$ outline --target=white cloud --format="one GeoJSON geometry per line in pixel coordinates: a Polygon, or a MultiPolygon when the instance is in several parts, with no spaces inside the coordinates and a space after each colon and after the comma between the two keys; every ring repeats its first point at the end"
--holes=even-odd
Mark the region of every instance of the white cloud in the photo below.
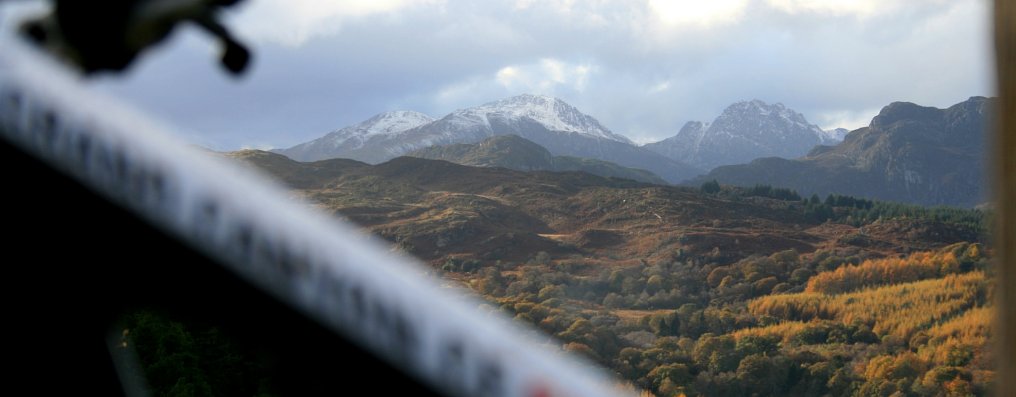
{"type": "Polygon", "coordinates": [[[498,70],[495,75],[494,80],[506,89],[512,92],[523,92],[553,95],[558,89],[565,88],[577,92],[584,91],[589,82],[589,78],[596,68],[592,65],[583,63],[570,63],[551,58],[546,58],[530,64],[506,66],[498,70]]]}
{"type": "Polygon", "coordinates": [[[236,16],[235,25],[243,35],[259,40],[264,40],[292,46],[299,46],[310,39],[321,36],[327,36],[337,32],[346,20],[376,15],[396,13],[412,7],[435,6],[443,4],[445,0],[371,0],[367,1],[347,0],[260,0],[246,3],[236,16]]]}
{"type": "Polygon", "coordinates": [[[790,14],[809,13],[824,13],[838,15],[852,14],[864,16],[873,14],[881,8],[888,6],[891,1],[847,0],[768,0],[768,4],[774,8],[790,14]]]}
{"type": "Polygon", "coordinates": [[[179,41],[145,57],[124,82],[133,98],[199,131],[212,131],[222,137],[222,147],[237,147],[239,143],[272,142],[285,147],[389,109],[413,109],[436,115],[526,92],[558,96],[600,120],[611,129],[642,142],[672,136],[687,120],[710,120],[734,100],[755,98],[787,104],[820,126],[856,128],[865,125],[881,106],[899,100],[944,107],[974,95],[992,95],[988,0],[679,0],[667,3],[661,0],[394,0],[366,1],[259,0],[245,2],[229,22],[247,42],[288,44],[255,46],[256,64],[245,80],[225,81],[204,48],[179,41]]]}
{"type": "MultiPolygon", "coordinates": [[[[766,0],[771,7],[789,14],[823,14],[837,16],[852,16],[862,18],[896,13],[905,8],[916,6],[915,2],[906,0],[766,0]]],[[[920,6],[947,4],[946,0],[921,0],[920,6]]]]}
{"type": "Polygon", "coordinates": [[[653,94],[664,92],[668,90],[671,85],[671,81],[667,80],[653,85],[648,89],[648,93],[653,94]]]}
{"type": "Polygon", "coordinates": [[[526,93],[549,95],[564,98],[581,98],[591,83],[590,79],[597,73],[598,66],[588,63],[570,62],[552,58],[545,58],[529,62],[504,66],[492,72],[478,74],[451,82],[435,89],[429,97],[429,111],[440,113],[484,103],[515,95],[526,93]]]}
{"type": "Polygon", "coordinates": [[[509,86],[517,80],[519,76],[519,69],[513,66],[508,66],[499,70],[496,74],[495,78],[497,82],[504,86],[509,86]]]}
{"type": "Polygon", "coordinates": [[[553,14],[569,26],[593,26],[606,27],[614,25],[618,20],[619,14],[617,10],[632,7],[631,1],[614,0],[512,0],[512,7],[513,11],[522,11],[534,14],[553,14]]]}
{"type": "Polygon", "coordinates": [[[837,128],[845,128],[851,131],[855,129],[868,126],[871,120],[880,112],[881,108],[872,108],[858,111],[850,110],[841,110],[820,112],[814,116],[814,120],[809,118],[809,121],[826,130],[837,128]]]}
{"type": "Polygon", "coordinates": [[[439,104],[446,107],[455,106],[460,103],[469,101],[474,99],[480,90],[483,83],[480,79],[473,78],[468,80],[452,84],[441,88],[434,97],[434,101],[439,104]]]}
{"type": "Polygon", "coordinates": [[[674,26],[678,25],[682,26],[693,25],[704,27],[719,23],[726,23],[733,22],[741,17],[748,3],[748,0],[648,0],[650,15],[667,25],[674,26]]]}
{"type": "Polygon", "coordinates": [[[530,8],[530,7],[536,3],[537,3],[536,0],[516,0],[514,4],[514,9],[518,10],[522,10],[530,8]]]}

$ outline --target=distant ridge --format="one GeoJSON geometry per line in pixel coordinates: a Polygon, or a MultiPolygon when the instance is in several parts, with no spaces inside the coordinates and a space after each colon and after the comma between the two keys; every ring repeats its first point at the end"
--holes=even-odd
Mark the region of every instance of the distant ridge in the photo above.
{"type": "Polygon", "coordinates": [[[453,112],[436,120],[415,112],[379,115],[356,125],[344,128],[312,141],[289,148],[274,151],[298,160],[309,161],[331,158],[347,158],[374,164],[386,161],[416,150],[437,145],[464,144],[475,143],[494,136],[517,135],[544,147],[553,155],[595,159],[612,162],[622,166],[647,170],[672,183],[679,182],[700,174],[704,171],[635,145],[627,138],[611,131],[594,118],[581,112],[560,99],[547,96],[525,94],[453,112]],[[386,128],[383,133],[375,132],[378,120],[394,120],[383,125],[398,127],[386,128]]]}
{"type": "Polygon", "coordinates": [[[834,146],[818,146],[802,159],[761,158],[748,164],[719,167],[690,183],[698,183],[715,179],[721,183],[746,186],[757,184],[768,184],[795,189],[802,194],[841,194],[926,205],[943,205],[972,207],[985,202],[985,143],[986,133],[995,104],[995,98],[973,97],[946,109],[921,106],[906,102],[895,102],[883,108],[867,127],[850,132],[842,143],[834,146]]]}
{"type": "Polygon", "coordinates": [[[601,176],[621,178],[656,184],[666,184],[667,182],[649,171],[625,167],[609,162],[600,160],[567,156],[554,156],[542,146],[515,135],[494,136],[476,144],[459,144],[436,146],[416,150],[407,154],[407,156],[449,161],[457,164],[486,167],[499,167],[523,171],[579,171],[601,176]]]}
{"type": "Polygon", "coordinates": [[[662,141],[648,144],[643,147],[674,159],[704,169],[711,169],[718,166],[745,163],[760,157],[772,157],[795,158],[805,155],[813,147],[820,144],[833,144],[839,142],[836,132],[828,132],[809,122],[799,113],[779,103],[771,105],[759,100],[737,102],[729,106],[711,123],[693,121],[686,123],[676,135],[662,141]]]}

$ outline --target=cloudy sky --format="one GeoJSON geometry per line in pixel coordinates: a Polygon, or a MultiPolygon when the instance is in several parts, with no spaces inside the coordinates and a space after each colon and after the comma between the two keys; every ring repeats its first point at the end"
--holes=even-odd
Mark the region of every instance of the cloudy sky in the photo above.
{"type": "Polygon", "coordinates": [[[184,29],[121,77],[99,79],[96,85],[180,126],[190,140],[219,150],[246,147],[287,147],[388,110],[411,109],[438,117],[458,109],[522,93],[555,95],[602,121],[606,126],[641,143],[671,136],[688,120],[710,121],[732,102],[749,98],[786,104],[823,128],[862,127],[887,103],[904,100],[942,108],[976,95],[993,95],[989,42],[989,0],[643,0],[249,0],[228,14],[228,23],[256,52],[253,67],[243,79],[230,78],[214,63],[215,43],[197,29],[184,29]]]}

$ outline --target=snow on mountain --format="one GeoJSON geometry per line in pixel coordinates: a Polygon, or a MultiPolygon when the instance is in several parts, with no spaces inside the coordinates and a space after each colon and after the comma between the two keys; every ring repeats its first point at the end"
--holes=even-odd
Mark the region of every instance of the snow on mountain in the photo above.
{"type": "Polygon", "coordinates": [[[834,128],[836,129],[823,130],[823,137],[825,141],[823,144],[834,144],[843,141],[850,130],[843,128],[834,128]]]}
{"type": "Polygon", "coordinates": [[[314,161],[337,157],[334,154],[363,148],[367,141],[375,137],[392,137],[412,128],[432,122],[436,120],[425,114],[413,111],[391,111],[376,115],[364,121],[332,132],[320,138],[294,146],[290,148],[276,151],[298,161],[314,161]]]}
{"type": "Polygon", "coordinates": [[[694,184],[714,180],[724,184],[747,186],[766,184],[794,189],[803,196],[837,194],[926,205],[941,205],[972,207],[985,202],[985,189],[990,179],[984,172],[986,147],[993,113],[998,109],[996,98],[974,97],[942,110],[906,102],[894,102],[884,107],[868,126],[852,130],[842,142],[832,146],[816,146],[806,157],[795,159],[763,158],[744,164],[719,167],[689,183],[694,184]]]}
{"type": "Polygon", "coordinates": [[[425,114],[413,111],[393,111],[380,114],[371,118],[366,121],[356,125],[352,128],[362,131],[364,136],[381,135],[393,135],[412,128],[428,123],[433,122],[433,118],[425,114]]]}
{"type": "Polygon", "coordinates": [[[596,119],[581,112],[574,107],[557,98],[541,95],[524,94],[513,97],[454,112],[445,118],[452,123],[464,126],[469,126],[481,124],[491,127],[493,123],[517,124],[526,121],[535,122],[550,131],[556,131],[578,133],[600,138],[631,144],[628,138],[614,133],[599,123],[596,119]]]}
{"type": "Polygon", "coordinates": [[[475,143],[494,136],[517,135],[541,145],[553,154],[597,159],[614,162],[624,166],[649,170],[671,182],[677,182],[698,175],[701,170],[638,147],[626,137],[612,132],[594,118],[559,99],[548,96],[525,94],[469,108],[457,110],[437,120],[430,121],[425,117],[390,116],[399,122],[382,123],[383,114],[359,124],[337,131],[316,140],[277,152],[304,161],[331,158],[349,158],[370,163],[381,163],[418,149],[439,145],[475,143]]]}
{"type": "Polygon", "coordinates": [[[659,142],[646,145],[647,149],[701,168],[710,169],[720,165],[747,163],[755,158],[774,157],[796,158],[807,154],[810,149],[817,145],[836,142],[822,129],[806,120],[803,115],[779,103],[771,105],[759,100],[737,102],[729,106],[711,123],[689,122],[674,136],[659,142]]]}
{"type": "Polygon", "coordinates": [[[599,140],[609,140],[632,145],[631,141],[626,137],[613,133],[592,117],[559,99],[541,95],[525,94],[473,107],[457,110],[437,121],[421,113],[404,111],[383,113],[361,123],[338,130],[318,139],[279,152],[299,160],[314,160],[339,157],[350,158],[372,163],[382,162],[417,149],[437,145],[460,143],[473,143],[492,136],[515,134],[533,139],[533,135],[563,133],[599,140]]]}

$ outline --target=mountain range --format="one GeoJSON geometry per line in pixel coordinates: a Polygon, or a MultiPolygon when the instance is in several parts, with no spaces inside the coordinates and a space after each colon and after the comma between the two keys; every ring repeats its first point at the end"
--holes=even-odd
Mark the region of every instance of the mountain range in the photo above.
{"type": "Polygon", "coordinates": [[[664,180],[649,171],[621,166],[614,163],[601,160],[568,156],[554,156],[545,148],[533,142],[515,135],[494,136],[476,144],[458,144],[433,146],[416,150],[407,154],[407,156],[438,160],[443,160],[463,165],[486,167],[499,167],[522,171],[555,171],[559,172],[578,171],[606,177],[621,178],[656,184],[668,184],[664,180]]]}
{"type": "Polygon", "coordinates": [[[492,136],[517,135],[540,145],[556,156],[569,156],[609,161],[623,166],[648,170],[672,184],[699,175],[704,171],[637,146],[626,137],[612,132],[598,121],[559,99],[546,96],[525,94],[453,112],[436,120],[415,112],[401,111],[381,114],[359,124],[341,129],[318,139],[275,152],[300,161],[311,161],[332,158],[347,158],[374,164],[386,161],[418,149],[439,145],[463,143],[476,143],[492,136]]]}
{"type": "Polygon", "coordinates": [[[842,128],[825,131],[807,121],[803,115],[779,103],[771,105],[759,100],[743,101],[731,105],[710,123],[690,121],[673,137],[639,147],[558,98],[526,94],[452,112],[438,120],[413,111],[386,112],[297,146],[275,151],[302,162],[341,157],[374,164],[405,155],[444,160],[467,165],[502,167],[519,170],[584,171],[597,175],[625,178],[652,183],[701,183],[716,179],[719,183],[746,186],[763,184],[794,189],[803,194],[841,194],[929,205],[973,206],[983,202],[984,179],[983,164],[984,133],[993,100],[977,96],[947,109],[935,109],[900,101],[886,106],[869,126],[850,132],[842,128]]]}
{"type": "Polygon", "coordinates": [[[712,122],[691,121],[686,123],[676,135],[658,142],[648,144],[643,147],[673,159],[704,169],[710,170],[718,166],[745,163],[760,157],[772,157],[795,158],[805,155],[816,145],[838,143],[842,138],[843,130],[825,131],[807,121],[803,115],[779,103],[771,105],[759,100],[737,102],[729,106],[712,122]]]}
{"type": "Polygon", "coordinates": [[[842,143],[834,146],[817,146],[801,159],[761,158],[742,165],[722,166],[690,182],[697,183],[713,180],[726,184],[739,185],[769,184],[795,189],[804,194],[843,194],[928,205],[975,206],[985,201],[985,135],[996,100],[982,97],[973,97],[946,109],[920,106],[909,102],[895,102],[883,108],[868,126],[850,132],[842,143]]]}
{"type": "MultiPolygon", "coordinates": [[[[656,261],[670,259],[679,248],[688,254],[709,256],[722,264],[743,257],[792,249],[804,253],[832,245],[843,245],[842,236],[860,232],[858,227],[845,224],[829,225],[807,213],[798,200],[790,201],[704,194],[697,188],[652,185],[629,180],[572,172],[519,171],[503,168],[465,166],[443,161],[402,156],[376,166],[344,158],[300,163],[278,154],[247,149],[226,155],[257,167],[294,190],[299,195],[331,213],[339,214],[406,248],[415,256],[439,265],[449,258],[524,261],[542,251],[558,258],[577,254],[593,258],[626,257],[656,261]]],[[[978,235],[974,231],[936,223],[903,219],[865,227],[865,243],[855,246],[879,255],[910,249],[926,249],[959,240],[972,241],[978,235]]]]}
{"type": "MultiPolygon", "coordinates": [[[[986,395],[996,374],[991,364],[991,296],[990,250],[982,246],[991,216],[972,209],[932,208],[839,196],[822,201],[770,186],[666,186],[576,172],[547,172],[540,169],[557,167],[559,156],[524,137],[494,135],[474,143],[431,145],[408,153],[435,159],[401,156],[375,165],[343,158],[300,163],[277,153],[249,150],[224,154],[260,169],[291,189],[292,195],[355,223],[428,264],[447,286],[463,286],[522,323],[532,324],[550,336],[546,343],[590,358],[653,395],[930,395],[986,395]]],[[[769,183],[808,192],[815,187],[916,200],[924,195],[945,202],[960,201],[981,184],[985,128],[995,100],[975,97],[944,110],[899,102],[885,107],[869,126],[850,132],[841,144],[816,146],[801,159],[763,158],[747,165],[719,166],[706,177],[742,185],[769,183]]],[[[368,125],[340,141],[365,148],[391,134],[368,125]]],[[[544,119],[538,127],[515,127],[532,132],[564,131],[544,119]]],[[[607,135],[575,134],[631,146],[607,135]]],[[[407,129],[415,132],[440,120],[407,129]]],[[[536,123],[528,116],[511,120],[536,123]]]]}

